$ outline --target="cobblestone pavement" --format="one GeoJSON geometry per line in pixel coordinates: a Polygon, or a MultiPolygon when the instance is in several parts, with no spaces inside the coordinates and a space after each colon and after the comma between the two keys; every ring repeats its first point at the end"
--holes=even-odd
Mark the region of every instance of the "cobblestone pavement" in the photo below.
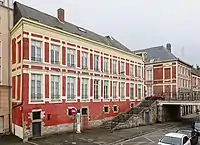
{"type": "MultiPolygon", "coordinates": [[[[157,131],[160,129],[168,128],[180,125],[182,125],[182,123],[178,122],[169,122],[167,123],[150,125],[148,126],[142,126],[134,128],[126,129],[119,130],[112,133],[107,131],[104,129],[94,129],[85,131],[80,134],[76,134],[76,144],[79,145],[115,145],[120,142],[127,143],[125,144],[130,144],[132,140],[128,140],[125,142],[123,142],[124,140],[136,137],[137,136],[141,136],[141,137],[134,141],[134,145],[137,145],[136,141],[139,140],[138,142],[143,143],[141,142],[148,144],[153,143],[159,139],[161,133],[153,134],[153,132],[151,137],[151,134],[144,136],[141,135],[146,134],[150,132],[157,131]],[[151,143],[146,143],[147,141],[148,139],[151,143]],[[159,136],[155,139],[152,139],[156,137],[154,136],[159,136]]],[[[37,145],[71,145],[72,143],[72,138],[73,138],[71,133],[64,133],[62,134],[57,134],[36,139],[28,141],[30,142],[28,143],[24,143],[19,139],[15,137],[11,136],[5,137],[0,138],[0,145],[26,145],[30,144],[37,145]]]]}

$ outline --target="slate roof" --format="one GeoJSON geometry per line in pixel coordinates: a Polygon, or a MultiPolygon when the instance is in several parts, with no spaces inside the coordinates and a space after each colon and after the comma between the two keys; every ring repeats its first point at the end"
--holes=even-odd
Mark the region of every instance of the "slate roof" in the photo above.
{"type": "Polygon", "coordinates": [[[147,54],[146,57],[146,62],[150,62],[149,61],[154,59],[154,61],[165,61],[179,59],[170,52],[169,51],[168,49],[163,46],[156,46],[158,47],[154,47],[143,49],[138,50],[134,51],[133,52],[137,54],[138,53],[145,52],[147,54]]]}
{"type": "Polygon", "coordinates": [[[56,17],[50,15],[35,9],[22,4],[18,2],[14,2],[14,24],[16,24],[22,17],[28,19],[33,20],[46,25],[56,28],[58,28],[65,31],[91,40],[102,43],[103,44],[111,46],[124,51],[131,52],[133,52],[132,51],[128,49],[128,48],[112,37],[105,36],[105,37],[88,30],[85,29],[70,23],[65,21],[64,23],[60,22],[56,17]],[[80,28],[83,30],[81,32],[80,28]]]}
{"type": "Polygon", "coordinates": [[[191,74],[192,72],[192,74],[200,77],[200,70],[195,68],[192,68],[191,74]]]}

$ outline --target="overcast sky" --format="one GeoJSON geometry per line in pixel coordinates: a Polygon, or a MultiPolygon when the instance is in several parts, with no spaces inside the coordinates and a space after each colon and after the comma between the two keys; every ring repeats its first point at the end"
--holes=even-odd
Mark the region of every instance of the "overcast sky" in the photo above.
{"type": "Polygon", "coordinates": [[[49,0],[16,0],[18,1],[52,15],[56,16],[58,7],[65,9],[65,17],[67,21],[93,31],[102,35],[111,35],[132,50],[151,47],[161,45],[165,45],[169,41],[172,45],[172,52],[178,57],[191,64],[200,64],[200,0],[55,0],[57,1],[49,0]]]}

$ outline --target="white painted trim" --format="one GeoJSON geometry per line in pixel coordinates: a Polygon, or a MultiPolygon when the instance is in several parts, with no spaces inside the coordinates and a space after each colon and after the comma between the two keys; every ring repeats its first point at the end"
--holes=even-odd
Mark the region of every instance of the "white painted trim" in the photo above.
{"type": "MultiPolygon", "coordinates": [[[[91,86],[90,82],[90,78],[88,76],[87,78],[80,76],[82,77],[78,77],[80,78],[80,102],[90,102],[90,87],[91,89],[90,84],[91,86]],[[87,100],[83,99],[82,98],[82,81],[83,79],[87,79],[88,83],[87,84],[87,94],[88,92],[87,96],[88,94],[88,99],[87,100]]],[[[77,89],[77,91],[78,91],[78,90],[77,89]]]]}
{"type": "Polygon", "coordinates": [[[119,106],[117,105],[113,105],[113,107],[112,108],[114,113],[118,113],[119,111],[119,106]],[[117,111],[114,111],[114,106],[117,106],[117,111]]]}
{"type": "MultiPolygon", "coordinates": [[[[71,75],[70,73],[70,75],[66,74],[66,87],[67,85],[68,79],[68,77],[73,77],[75,79],[74,86],[74,91],[75,99],[73,100],[69,100],[68,101],[67,96],[68,98],[67,93],[68,95],[67,91],[67,87],[66,88],[66,102],[71,102],[69,103],[73,102],[77,102],[78,97],[81,98],[79,97],[81,96],[77,96],[78,87],[77,84],[78,86],[77,80],[79,76],[78,76],[75,74],[71,75]]],[[[81,94],[80,93],[80,95],[81,95],[81,94]]]]}

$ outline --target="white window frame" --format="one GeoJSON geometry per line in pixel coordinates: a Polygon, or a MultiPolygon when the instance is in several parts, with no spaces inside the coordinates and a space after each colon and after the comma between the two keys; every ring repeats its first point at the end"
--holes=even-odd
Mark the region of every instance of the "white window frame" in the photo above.
{"type": "Polygon", "coordinates": [[[104,100],[109,100],[110,98],[109,93],[110,91],[109,86],[110,88],[110,84],[109,80],[104,80],[103,83],[103,88],[100,89],[103,89],[103,96],[104,100]],[[105,92],[106,90],[105,89],[107,85],[107,93],[105,92]]]}
{"type": "Polygon", "coordinates": [[[94,67],[94,71],[98,71],[96,72],[100,71],[100,64],[99,66],[100,60],[100,56],[96,54],[94,54],[94,61],[93,59],[94,67]],[[97,66],[96,67],[96,65],[97,65],[97,66]]]}
{"type": "Polygon", "coordinates": [[[60,46],[55,44],[51,44],[51,54],[50,52],[51,56],[50,54],[51,62],[51,64],[60,64],[60,57],[61,59],[60,54],[61,54],[60,51],[60,46]],[[56,52],[58,52],[58,60],[56,60],[56,52]],[[52,57],[52,51],[54,51],[53,60],[52,57]]]}
{"type": "Polygon", "coordinates": [[[66,93],[67,91],[66,95],[67,101],[76,101],[76,77],[70,76],[68,76],[66,81],[67,81],[66,93]],[[72,90],[72,85],[73,83],[73,88],[74,92],[73,93],[74,93],[73,95],[71,90],[72,90]],[[69,91],[68,89],[69,86],[69,91]]]}
{"type": "Polygon", "coordinates": [[[126,83],[125,82],[121,82],[120,85],[120,100],[126,100],[126,83]],[[123,94],[122,92],[123,89],[123,94]],[[123,84],[123,88],[122,86],[123,84]]]}
{"type": "Polygon", "coordinates": [[[130,83],[130,100],[134,100],[135,94],[135,84],[134,83],[130,83]],[[131,88],[133,88],[133,97],[131,94],[131,88]]]}
{"type": "Polygon", "coordinates": [[[89,99],[89,92],[90,94],[89,89],[89,78],[82,78],[81,81],[81,100],[88,101],[89,99]],[[87,85],[86,87],[85,89],[85,85],[87,85]]]}
{"type": "Polygon", "coordinates": [[[31,83],[30,92],[30,101],[28,101],[32,103],[43,102],[44,100],[44,95],[46,94],[42,94],[43,92],[43,84],[42,86],[43,82],[43,75],[41,74],[31,73],[30,78],[30,85],[31,83]],[[37,81],[40,81],[41,89],[40,87],[40,92],[38,92],[38,86],[37,81]],[[34,86],[35,84],[34,91],[35,89],[34,94],[33,94],[32,90],[33,92],[32,88],[33,88],[32,84],[32,80],[34,80],[34,86]],[[32,95],[34,95],[37,99],[31,99],[33,98],[32,95]],[[40,96],[40,99],[39,99],[36,97],[40,96]]]}
{"type": "Polygon", "coordinates": [[[121,74],[125,74],[125,62],[121,61],[120,64],[120,74],[123,73],[121,74]]]}
{"type": "Polygon", "coordinates": [[[76,64],[76,50],[72,48],[67,48],[67,51],[66,51],[66,64],[68,67],[75,68],[75,64],[76,64]],[[68,53],[70,57],[69,57],[69,62],[68,62],[68,53]],[[74,60],[72,59],[72,55],[74,57],[74,60]],[[72,61],[73,60],[73,61],[72,61]]]}
{"type": "Polygon", "coordinates": [[[112,74],[117,74],[117,60],[113,59],[112,62],[112,74]]]}
{"type": "Polygon", "coordinates": [[[142,86],[143,85],[139,84],[137,86],[137,97],[139,100],[142,99],[142,86]],[[139,89],[141,89],[141,94],[139,96],[139,89]]]}
{"type": "Polygon", "coordinates": [[[105,57],[104,56],[103,69],[105,73],[109,73],[109,58],[105,57]],[[106,61],[107,63],[107,68],[106,65],[106,61]]]}
{"type": "Polygon", "coordinates": [[[153,79],[153,73],[152,69],[147,69],[146,72],[146,80],[148,81],[152,81],[153,79]]]}
{"type": "Polygon", "coordinates": [[[82,58],[82,62],[81,66],[82,64],[82,69],[88,69],[88,63],[89,65],[88,60],[88,53],[83,51],[82,50],[82,55],[81,60],[82,58]]]}
{"type": "Polygon", "coordinates": [[[134,77],[134,64],[130,64],[130,76],[134,77]]]}
{"type": "Polygon", "coordinates": [[[104,114],[109,114],[110,112],[110,106],[109,105],[105,105],[104,104],[103,109],[104,114]],[[105,107],[108,107],[108,112],[105,112],[105,107]]]}
{"type": "Polygon", "coordinates": [[[117,105],[113,105],[113,107],[112,108],[114,113],[118,113],[119,111],[119,106],[117,105]],[[114,110],[114,107],[117,107],[117,111],[114,110]]]}
{"type": "Polygon", "coordinates": [[[61,77],[58,75],[51,75],[51,89],[50,87],[51,91],[51,99],[50,97],[51,101],[52,102],[60,102],[62,100],[61,95],[61,77]],[[56,91],[56,83],[58,83],[58,94],[56,91]],[[53,90],[52,88],[52,83],[53,81],[54,86],[53,90]],[[58,78],[57,79],[57,80],[54,79],[58,78]]]}
{"type": "Polygon", "coordinates": [[[101,84],[100,85],[101,81],[102,80],[96,79],[94,79],[93,84],[93,88],[94,86],[93,92],[94,100],[98,101],[101,100],[100,94],[101,94],[100,86],[101,84]],[[95,89],[96,86],[97,85],[98,94],[97,95],[98,98],[97,99],[95,95],[96,93],[95,94],[96,87],[95,89]],[[95,84],[95,81],[98,81],[98,84],[95,84]]]}
{"type": "Polygon", "coordinates": [[[137,66],[137,76],[138,78],[142,78],[142,66],[137,66]]]}
{"type": "Polygon", "coordinates": [[[31,47],[30,49],[31,55],[30,59],[32,60],[30,61],[41,62],[43,61],[43,50],[42,52],[43,48],[43,42],[39,40],[31,39],[31,43],[30,46],[31,44],[30,48],[31,47]],[[39,48],[40,50],[40,55],[42,56],[39,57],[37,56],[38,50],[39,48]],[[35,55],[32,53],[32,47],[34,47],[34,51],[35,55]]]}
{"type": "Polygon", "coordinates": [[[116,100],[118,100],[118,91],[119,93],[118,88],[118,82],[117,81],[113,81],[112,84],[112,91],[113,93],[112,94],[114,102],[116,100]],[[116,96],[114,96],[114,83],[116,83],[116,96]]]}
{"type": "Polygon", "coordinates": [[[147,90],[146,88],[147,92],[146,90],[147,94],[146,93],[147,97],[153,95],[153,90],[152,86],[146,86],[147,90]]]}

